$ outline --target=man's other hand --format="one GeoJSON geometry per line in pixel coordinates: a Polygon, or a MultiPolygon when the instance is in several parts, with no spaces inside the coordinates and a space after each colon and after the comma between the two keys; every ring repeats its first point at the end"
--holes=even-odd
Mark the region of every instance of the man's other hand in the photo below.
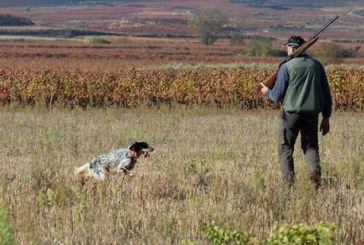
{"type": "Polygon", "coordinates": [[[265,85],[262,83],[260,83],[261,88],[260,93],[261,91],[261,95],[267,95],[269,91],[269,88],[265,85]]]}
{"type": "Polygon", "coordinates": [[[322,135],[325,136],[328,132],[329,134],[330,129],[330,125],[329,118],[323,118],[321,122],[320,129],[321,132],[322,130],[322,135]]]}

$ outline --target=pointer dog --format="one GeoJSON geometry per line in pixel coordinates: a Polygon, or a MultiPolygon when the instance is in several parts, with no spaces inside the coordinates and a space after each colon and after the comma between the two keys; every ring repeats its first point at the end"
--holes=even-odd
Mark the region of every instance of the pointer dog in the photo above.
{"type": "Polygon", "coordinates": [[[81,166],[76,168],[74,174],[81,179],[82,185],[88,180],[100,181],[104,181],[108,173],[125,174],[130,174],[130,171],[134,168],[138,158],[141,156],[148,157],[150,152],[151,152],[155,149],[151,147],[145,142],[136,142],[127,148],[122,148],[112,152],[96,157],[87,163],[81,166]]]}

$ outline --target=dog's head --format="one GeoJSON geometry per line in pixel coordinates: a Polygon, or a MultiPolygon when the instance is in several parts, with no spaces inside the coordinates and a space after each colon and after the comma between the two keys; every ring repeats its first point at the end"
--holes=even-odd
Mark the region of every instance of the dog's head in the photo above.
{"type": "Polygon", "coordinates": [[[150,153],[150,152],[154,151],[154,148],[150,147],[147,142],[136,142],[130,146],[129,149],[133,154],[136,158],[138,158],[143,155],[144,157],[148,157],[150,153]]]}

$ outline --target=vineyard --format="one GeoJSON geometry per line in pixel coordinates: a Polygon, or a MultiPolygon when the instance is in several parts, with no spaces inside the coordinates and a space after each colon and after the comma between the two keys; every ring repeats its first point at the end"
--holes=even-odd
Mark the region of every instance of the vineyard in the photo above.
{"type": "MultiPolygon", "coordinates": [[[[260,81],[264,81],[274,70],[254,70],[213,68],[209,69],[150,70],[134,69],[111,71],[88,71],[53,69],[15,69],[7,68],[0,70],[0,103],[7,104],[16,102],[25,105],[39,105],[50,107],[54,105],[68,107],[78,106],[83,107],[103,107],[115,105],[128,108],[135,107],[142,104],[155,105],[166,103],[170,105],[177,104],[210,104],[220,106],[235,106],[246,109],[263,108],[274,105],[256,95],[255,91],[260,81]]],[[[336,66],[328,70],[328,77],[336,108],[349,109],[363,109],[364,97],[364,88],[361,84],[364,79],[364,70],[359,68],[352,68],[336,66]]]]}

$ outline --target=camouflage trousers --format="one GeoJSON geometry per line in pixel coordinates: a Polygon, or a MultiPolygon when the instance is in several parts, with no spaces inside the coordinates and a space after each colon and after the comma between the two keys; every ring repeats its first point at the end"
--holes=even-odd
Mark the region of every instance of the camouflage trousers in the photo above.
{"type": "Polygon", "coordinates": [[[318,188],[320,184],[321,174],[318,139],[318,120],[319,116],[318,113],[296,113],[282,112],[282,114],[279,125],[278,136],[278,152],[283,179],[290,185],[293,185],[295,181],[295,174],[293,154],[294,150],[294,146],[299,133],[301,136],[301,148],[303,151],[308,166],[310,177],[316,188],[318,188]]]}

